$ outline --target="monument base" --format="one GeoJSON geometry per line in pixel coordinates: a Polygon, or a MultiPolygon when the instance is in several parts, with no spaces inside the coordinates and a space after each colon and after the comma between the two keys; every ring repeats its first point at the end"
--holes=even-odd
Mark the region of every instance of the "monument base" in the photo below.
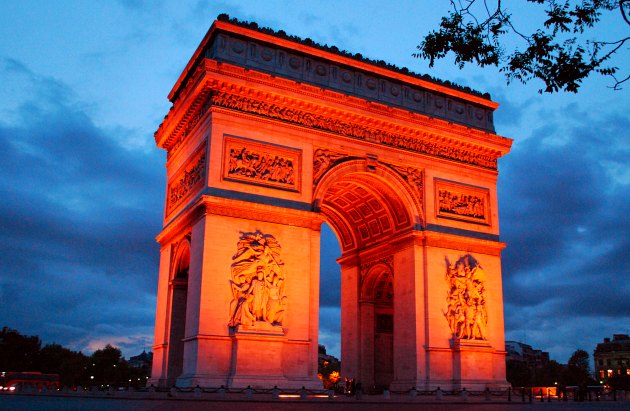
{"type": "Polygon", "coordinates": [[[252,325],[240,325],[229,330],[232,342],[231,365],[231,373],[219,384],[218,378],[205,378],[201,376],[196,376],[190,379],[181,378],[181,381],[189,386],[218,386],[223,385],[227,388],[240,388],[269,389],[275,386],[285,389],[298,389],[304,387],[308,389],[322,389],[322,384],[317,377],[317,371],[308,366],[308,357],[301,360],[304,364],[300,367],[286,367],[287,363],[294,361],[296,357],[303,357],[304,352],[300,352],[298,356],[295,350],[302,350],[310,345],[288,340],[282,327],[259,321],[252,325]],[[284,372],[288,369],[292,369],[296,375],[288,375],[284,372]]]}
{"type": "MultiPolygon", "coordinates": [[[[505,362],[504,355],[497,355],[496,351],[487,340],[471,340],[455,338],[451,340],[453,360],[453,379],[451,385],[452,389],[457,390],[465,389],[469,390],[502,389],[507,389],[510,385],[505,380],[496,378],[495,371],[495,362],[499,360],[505,362]]],[[[439,381],[433,381],[434,384],[439,381]]]]}

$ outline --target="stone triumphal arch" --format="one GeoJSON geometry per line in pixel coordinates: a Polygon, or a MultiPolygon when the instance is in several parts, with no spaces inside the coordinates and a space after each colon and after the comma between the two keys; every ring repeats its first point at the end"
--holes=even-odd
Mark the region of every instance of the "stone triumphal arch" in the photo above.
{"type": "Polygon", "coordinates": [[[241,387],[321,387],[317,377],[320,238],[320,224],[329,222],[341,244],[341,282],[342,376],[355,378],[366,387],[377,386],[398,389],[465,388],[475,389],[505,385],[504,335],[499,232],[496,189],[497,159],[508,152],[512,141],[495,134],[492,115],[497,106],[488,96],[302,40],[246,23],[221,18],[213,24],[169,94],[173,106],[155,134],[157,145],[168,152],[164,228],[157,239],[161,246],[152,384],[164,386],[241,387]]]}

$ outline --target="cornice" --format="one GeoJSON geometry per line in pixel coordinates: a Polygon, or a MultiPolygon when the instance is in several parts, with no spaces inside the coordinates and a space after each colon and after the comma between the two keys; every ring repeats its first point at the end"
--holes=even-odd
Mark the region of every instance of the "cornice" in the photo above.
{"type": "Polygon", "coordinates": [[[244,218],[246,215],[248,220],[262,221],[279,224],[309,228],[315,230],[319,230],[325,218],[318,213],[307,211],[296,210],[264,204],[254,203],[246,201],[203,195],[201,201],[205,214],[211,214],[237,218],[244,218]]]}
{"type": "MultiPolygon", "coordinates": [[[[417,246],[423,246],[439,248],[455,249],[464,252],[468,252],[498,256],[500,256],[501,251],[506,247],[505,243],[497,241],[486,240],[457,235],[440,233],[426,230],[427,231],[414,231],[408,235],[413,236],[414,241],[417,246]]],[[[408,238],[400,238],[403,242],[408,238]]]]}
{"type": "Polygon", "coordinates": [[[218,107],[263,117],[361,140],[495,170],[497,158],[508,152],[511,145],[511,139],[453,124],[444,121],[318,88],[225,64],[205,59],[203,70],[198,70],[195,81],[191,83],[186,100],[191,102],[187,110],[175,109],[168,114],[156,133],[156,142],[171,155],[205,115],[210,110],[218,107]],[[251,82],[291,92],[294,96],[282,95],[254,87],[251,82]],[[370,116],[327,105],[323,102],[337,103],[341,107],[353,107],[375,115],[370,116]],[[307,101],[297,98],[294,94],[315,98],[319,101],[307,101]],[[240,84],[229,78],[249,81],[247,85],[240,84]],[[387,119],[400,119],[407,124],[395,123],[387,119]],[[479,143],[475,144],[467,141],[474,137],[479,143]]]}
{"type": "MultiPolygon", "coordinates": [[[[226,63],[205,58],[198,68],[196,76],[200,76],[207,72],[224,75],[250,83],[254,83],[336,104],[370,112],[390,118],[394,118],[428,127],[450,134],[457,134],[468,137],[472,136],[488,144],[507,146],[507,151],[501,153],[506,154],[511,144],[511,139],[492,133],[412,111],[399,108],[339,92],[253,70],[226,63]]],[[[300,102],[300,106],[308,108],[317,107],[315,104],[300,102]]],[[[344,118],[348,117],[349,113],[344,112],[344,118]]],[[[369,123],[375,122],[370,118],[369,123]]],[[[191,84],[197,84],[193,80],[191,84]]]]}
{"type": "Polygon", "coordinates": [[[281,31],[277,32],[270,29],[262,29],[254,24],[248,24],[220,16],[219,19],[214,22],[202,40],[169,94],[169,100],[174,102],[179,96],[183,87],[193,71],[195,66],[211,48],[219,33],[238,37],[270,47],[280,48],[287,51],[315,57],[325,62],[329,62],[347,67],[354,68],[386,78],[417,86],[423,89],[435,91],[441,94],[474,103],[495,110],[499,104],[491,100],[488,95],[454,84],[414,73],[405,68],[400,69],[383,61],[374,61],[364,58],[359,54],[353,54],[339,51],[337,47],[331,47],[321,46],[309,39],[303,40],[293,36],[288,36],[281,31]]]}
{"type": "Polygon", "coordinates": [[[187,230],[200,219],[207,215],[218,215],[243,219],[245,215],[250,220],[260,221],[308,228],[315,230],[320,230],[322,224],[325,220],[321,214],[308,211],[297,210],[281,207],[207,195],[200,195],[179,215],[163,228],[162,232],[156,237],[156,241],[163,245],[169,243],[183,231],[187,230]]]}

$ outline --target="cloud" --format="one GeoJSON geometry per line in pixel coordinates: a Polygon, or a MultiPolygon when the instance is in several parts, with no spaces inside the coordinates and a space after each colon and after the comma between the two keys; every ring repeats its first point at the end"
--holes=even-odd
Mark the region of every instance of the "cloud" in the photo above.
{"type": "Polygon", "coordinates": [[[164,193],[163,154],[155,150],[147,151],[125,147],[107,131],[96,126],[68,86],[54,79],[36,75],[18,61],[4,60],[0,70],[0,74],[10,84],[14,81],[26,85],[30,96],[19,101],[10,111],[9,121],[0,120],[0,143],[4,149],[3,172],[0,177],[0,228],[4,235],[0,238],[0,296],[4,305],[0,315],[0,323],[17,328],[21,332],[40,335],[43,341],[71,344],[74,349],[93,349],[92,338],[119,342],[123,336],[137,336],[128,342],[126,355],[132,355],[151,338],[155,301],[158,255],[158,247],[153,239],[160,229],[164,193]],[[114,324],[115,328],[103,328],[101,324],[114,324]],[[134,347],[131,341],[143,341],[134,347]],[[139,329],[146,334],[137,335],[139,329]]]}
{"type": "Polygon", "coordinates": [[[335,307],[331,307],[321,306],[319,314],[320,325],[319,330],[319,343],[325,346],[329,355],[333,355],[340,359],[340,316],[341,314],[339,306],[335,307]]]}
{"type": "Polygon", "coordinates": [[[563,362],[573,349],[569,340],[591,350],[606,335],[627,330],[614,324],[628,324],[630,319],[630,285],[627,281],[627,253],[630,248],[630,203],[627,159],[630,153],[626,137],[630,121],[624,113],[613,108],[601,113],[583,112],[574,103],[554,109],[538,112],[540,127],[530,127],[531,134],[521,141],[516,140],[512,152],[502,161],[499,188],[502,239],[509,244],[503,255],[504,291],[506,307],[506,332],[508,336],[529,335],[531,344],[560,356],[563,362]],[[611,327],[602,334],[585,333],[584,321],[591,325],[605,323],[611,327]],[[563,336],[567,339],[561,344],[557,340],[563,336]]]}

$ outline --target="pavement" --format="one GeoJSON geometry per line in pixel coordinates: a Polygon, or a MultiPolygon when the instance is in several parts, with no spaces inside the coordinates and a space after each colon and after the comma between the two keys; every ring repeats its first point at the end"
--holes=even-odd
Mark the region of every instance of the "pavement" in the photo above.
{"type": "Polygon", "coordinates": [[[208,397],[204,398],[170,397],[166,394],[151,397],[134,395],[118,396],[105,395],[99,396],[48,394],[0,394],[0,411],[157,411],[199,411],[216,410],[220,411],[259,410],[287,411],[332,410],[366,411],[387,410],[403,411],[412,410],[426,410],[430,411],[451,410],[497,411],[543,410],[547,411],[570,410],[630,410],[630,402],[622,401],[563,402],[555,400],[551,402],[526,402],[477,399],[464,401],[454,398],[439,400],[423,398],[394,398],[386,399],[376,396],[359,400],[353,397],[338,396],[334,398],[311,398],[302,400],[298,398],[262,399],[249,399],[241,397],[224,398],[208,397]]]}

